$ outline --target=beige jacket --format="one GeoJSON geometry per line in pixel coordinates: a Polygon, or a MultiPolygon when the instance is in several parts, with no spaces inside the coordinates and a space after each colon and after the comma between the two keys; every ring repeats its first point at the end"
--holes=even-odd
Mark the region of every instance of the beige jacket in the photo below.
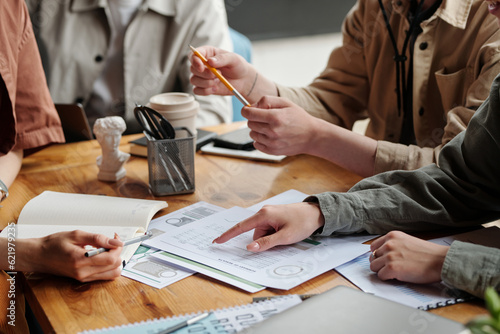
{"type": "MultiPolygon", "coordinates": [[[[413,121],[418,146],[397,144],[400,138],[403,116],[398,114],[396,90],[396,66],[393,59],[394,53],[379,5],[377,0],[359,0],[348,15],[343,25],[343,45],[332,52],[325,71],[306,88],[290,88],[279,86],[279,94],[297,103],[314,115],[347,128],[352,128],[354,121],[370,118],[366,134],[378,141],[374,174],[397,169],[414,169],[436,162],[442,146],[465,129],[475,110],[487,97],[492,81],[500,71],[500,31],[495,17],[488,13],[487,6],[482,0],[444,0],[434,15],[420,25],[423,31],[416,40],[414,54],[413,98],[413,121]]],[[[406,29],[410,28],[406,18],[410,1],[383,0],[388,13],[399,51],[401,51],[406,29]]]]}
{"type": "MultiPolygon", "coordinates": [[[[223,0],[145,0],[126,31],[124,57],[124,89],[126,100],[125,118],[127,122],[127,132],[142,131],[135,120],[133,114],[135,103],[146,104],[151,96],[164,92],[177,91],[192,93],[192,87],[189,81],[189,46],[212,45],[231,50],[231,44],[223,0]]],[[[112,26],[107,0],[26,0],[37,36],[52,97],[56,103],[68,103],[81,102],[84,106],[89,97],[94,83],[102,71],[104,64],[103,59],[106,55],[112,26]]],[[[210,125],[232,121],[232,110],[229,97],[211,96],[207,97],[195,96],[200,103],[201,111],[197,119],[197,126],[210,125]]]]}

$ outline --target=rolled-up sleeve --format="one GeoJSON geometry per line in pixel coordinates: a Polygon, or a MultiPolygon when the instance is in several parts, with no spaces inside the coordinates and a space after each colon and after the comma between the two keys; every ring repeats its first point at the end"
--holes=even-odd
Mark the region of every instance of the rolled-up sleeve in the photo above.
{"type": "Polygon", "coordinates": [[[324,235],[336,232],[353,232],[363,229],[371,233],[383,233],[396,229],[404,231],[419,231],[436,229],[446,226],[458,227],[473,226],[500,218],[500,112],[500,76],[496,77],[491,88],[489,98],[481,106],[472,119],[466,131],[461,133],[443,147],[439,159],[439,167],[434,164],[412,171],[395,171],[383,173],[363,180],[350,189],[347,194],[331,193],[320,194],[312,197],[319,202],[325,219],[324,235]]]}
{"type": "Polygon", "coordinates": [[[467,243],[455,240],[452,244],[446,256],[441,275],[442,280],[448,284],[482,298],[487,287],[494,287],[497,291],[500,290],[500,249],[467,243]]]}

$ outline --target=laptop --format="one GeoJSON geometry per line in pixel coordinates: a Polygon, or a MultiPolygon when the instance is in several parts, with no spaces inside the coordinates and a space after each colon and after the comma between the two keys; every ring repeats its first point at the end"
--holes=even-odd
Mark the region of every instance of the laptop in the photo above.
{"type": "Polygon", "coordinates": [[[423,333],[456,334],[465,331],[465,326],[459,323],[428,312],[413,308],[345,286],[339,286],[320,294],[314,296],[291,308],[242,331],[249,334],[302,333],[382,333],[386,334],[415,333],[423,333]]]}
{"type": "Polygon", "coordinates": [[[59,115],[62,125],[63,130],[67,143],[89,140],[93,139],[93,135],[86,115],[82,105],[80,104],[55,104],[56,109],[59,115]]]}

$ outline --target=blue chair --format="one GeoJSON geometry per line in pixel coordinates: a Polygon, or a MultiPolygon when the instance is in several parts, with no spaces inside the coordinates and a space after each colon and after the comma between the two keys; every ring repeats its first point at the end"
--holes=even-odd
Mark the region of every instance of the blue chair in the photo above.
{"type": "MultiPolygon", "coordinates": [[[[233,44],[234,52],[240,55],[246,59],[251,64],[252,56],[252,48],[250,40],[244,35],[231,28],[229,28],[231,38],[233,44]]],[[[241,109],[243,105],[234,95],[232,98],[233,117],[233,121],[240,121],[245,120],[241,114],[241,109]]]]}

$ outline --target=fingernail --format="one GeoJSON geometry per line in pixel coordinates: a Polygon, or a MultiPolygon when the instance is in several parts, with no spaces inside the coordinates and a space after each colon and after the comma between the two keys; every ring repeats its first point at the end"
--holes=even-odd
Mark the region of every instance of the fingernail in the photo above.
{"type": "Polygon", "coordinates": [[[112,246],[115,246],[120,247],[118,246],[123,246],[123,242],[118,239],[108,239],[108,244],[112,246]]]}
{"type": "Polygon", "coordinates": [[[260,249],[260,245],[256,242],[255,241],[251,243],[252,244],[247,245],[247,250],[252,251],[258,251],[260,249]]]}
{"type": "Polygon", "coordinates": [[[217,63],[217,58],[215,57],[211,57],[207,59],[212,63],[212,64],[217,63]]]}
{"type": "Polygon", "coordinates": [[[219,242],[217,242],[219,238],[218,236],[217,238],[215,238],[212,242],[212,244],[217,243],[219,242]]]}

